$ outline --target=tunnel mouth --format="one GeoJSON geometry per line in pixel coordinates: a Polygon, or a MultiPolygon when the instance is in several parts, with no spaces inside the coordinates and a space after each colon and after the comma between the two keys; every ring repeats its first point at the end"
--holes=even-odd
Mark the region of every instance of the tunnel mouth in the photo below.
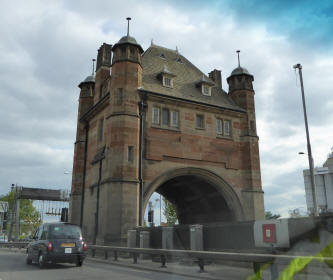
{"type": "Polygon", "coordinates": [[[175,206],[178,218],[179,224],[196,224],[213,223],[235,221],[235,214],[228,205],[224,196],[219,191],[217,186],[201,177],[193,175],[183,175],[168,180],[160,185],[155,191],[163,196],[175,206]]]}

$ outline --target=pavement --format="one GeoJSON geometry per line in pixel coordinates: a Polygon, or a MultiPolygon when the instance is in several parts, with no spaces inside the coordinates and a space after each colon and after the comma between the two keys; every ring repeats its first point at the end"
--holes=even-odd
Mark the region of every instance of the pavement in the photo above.
{"type": "Polygon", "coordinates": [[[156,272],[179,275],[189,277],[193,279],[246,279],[254,273],[253,270],[252,265],[246,264],[242,266],[238,265],[234,263],[226,264],[217,264],[215,263],[205,264],[204,268],[204,272],[200,272],[199,266],[192,260],[180,260],[168,262],[166,263],[166,267],[161,267],[161,263],[150,259],[138,259],[135,265],[132,258],[119,258],[118,256],[118,261],[115,261],[111,258],[106,260],[101,256],[97,256],[93,258],[91,257],[86,258],[90,261],[101,262],[121,266],[149,271],[156,272]]]}

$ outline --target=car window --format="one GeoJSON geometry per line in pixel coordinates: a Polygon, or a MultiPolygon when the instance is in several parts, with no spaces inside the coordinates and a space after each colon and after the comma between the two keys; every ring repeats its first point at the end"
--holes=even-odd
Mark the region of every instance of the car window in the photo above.
{"type": "Polygon", "coordinates": [[[46,240],[47,238],[47,226],[44,226],[42,229],[41,239],[40,237],[41,240],[46,240]]]}
{"type": "Polygon", "coordinates": [[[41,225],[38,229],[37,237],[39,241],[40,239],[41,241],[41,237],[43,230],[42,231],[43,227],[41,225]]]}
{"type": "Polygon", "coordinates": [[[79,227],[74,225],[53,225],[49,226],[49,233],[48,235],[49,239],[62,239],[71,238],[80,239],[81,237],[81,231],[79,227]]]}

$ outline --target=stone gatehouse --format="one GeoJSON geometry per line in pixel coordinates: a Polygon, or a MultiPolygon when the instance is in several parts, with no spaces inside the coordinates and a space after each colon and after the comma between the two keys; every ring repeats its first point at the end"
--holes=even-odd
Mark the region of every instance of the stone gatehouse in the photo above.
{"type": "Polygon", "coordinates": [[[81,225],[88,240],[100,244],[122,244],[126,239],[127,230],[142,224],[144,210],[153,191],[160,193],[176,206],[179,222],[185,224],[263,219],[264,215],[264,207],[254,103],[253,76],[244,68],[238,65],[227,79],[229,89],[226,93],[222,88],[221,71],[214,69],[207,75],[203,73],[179,52],[153,44],[144,51],[134,38],[127,34],[114,45],[103,43],[98,51],[96,71],[79,84],[80,91],[76,140],[75,144],[70,213],[71,222],[81,225]]]}

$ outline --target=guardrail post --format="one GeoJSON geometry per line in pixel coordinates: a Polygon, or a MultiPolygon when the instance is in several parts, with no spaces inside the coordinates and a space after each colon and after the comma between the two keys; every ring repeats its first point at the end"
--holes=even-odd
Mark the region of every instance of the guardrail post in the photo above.
{"type": "Polygon", "coordinates": [[[199,267],[200,268],[199,273],[201,273],[205,272],[204,267],[204,260],[202,259],[198,259],[198,263],[199,267]]]}
{"type": "Polygon", "coordinates": [[[104,252],[104,258],[107,259],[108,259],[108,251],[106,249],[104,252]]]}
{"type": "Polygon", "coordinates": [[[166,264],[166,259],[165,255],[161,255],[160,257],[161,261],[161,268],[166,268],[167,267],[166,264]]]}
{"type": "Polygon", "coordinates": [[[137,264],[137,253],[133,253],[133,263],[136,264],[137,264]]]}
{"type": "Polygon", "coordinates": [[[253,267],[254,273],[255,273],[259,272],[261,265],[260,263],[256,262],[253,263],[253,267]]]}
{"type": "Polygon", "coordinates": [[[114,261],[118,261],[118,255],[117,251],[114,251],[114,261]]]}
{"type": "Polygon", "coordinates": [[[278,269],[278,265],[274,262],[273,262],[270,267],[271,279],[273,280],[277,280],[279,275],[278,269]]]}

